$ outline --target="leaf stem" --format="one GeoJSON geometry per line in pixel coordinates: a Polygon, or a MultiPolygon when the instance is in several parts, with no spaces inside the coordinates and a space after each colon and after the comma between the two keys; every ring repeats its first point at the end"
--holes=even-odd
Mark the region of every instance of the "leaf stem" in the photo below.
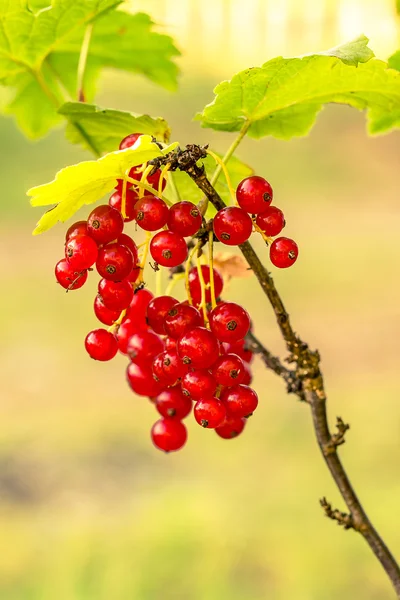
{"type": "Polygon", "coordinates": [[[84,82],[89,52],[89,48],[92,36],[94,24],[90,22],[86,27],[82,43],[78,65],[77,74],[77,97],[79,102],[85,102],[86,100],[84,89],[84,82]]]}
{"type": "MultiPolygon", "coordinates": [[[[250,126],[250,121],[245,121],[245,122],[237,137],[235,139],[225,154],[222,159],[222,163],[226,164],[234,153],[241,142],[245,136],[250,126]]],[[[222,170],[221,164],[219,164],[213,174],[210,181],[211,185],[214,186],[217,181],[222,170]]]]}
{"type": "Polygon", "coordinates": [[[230,176],[228,171],[223,160],[219,158],[216,154],[208,149],[207,150],[207,154],[209,154],[214,160],[221,169],[223,171],[229,191],[231,196],[232,202],[234,204],[236,203],[236,199],[235,192],[233,188],[230,176]]]}

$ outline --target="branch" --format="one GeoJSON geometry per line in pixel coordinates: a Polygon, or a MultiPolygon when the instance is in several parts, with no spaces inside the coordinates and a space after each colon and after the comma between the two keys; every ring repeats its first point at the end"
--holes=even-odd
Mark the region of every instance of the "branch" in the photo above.
{"type": "MultiPolygon", "coordinates": [[[[313,351],[297,335],[292,328],[288,314],[270,275],[261,262],[250,243],[246,242],[240,248],[248,263],[255,274],[275,313],[278,325],[290,354],[289,362],[295,363],[295,376],[301,383],[301,390],[304,400],[310,404],[316,437],[323,457],[349,511],[349,515],[332,509],[327,502],[323,500],[323,506],[327,515],[344,525],[352,528],[362,535],[385,570],[400,599],[400,569],[390,551],[369,520],[352,486],[338,455],[338,446],[344,442],[344,435],[348,428],[341,420],[337,424],[338,432],[332,435],[327,422],[326,399],[323,378],[320,368],[320,357],[318,351],[313,351]]],[[[204,167],[198,166],[197,162],[206,156],[206,148],[195,145],[188,145],[185,150],[178,149],[163,158],[152,161],[155,169],[163,164],[169,163],[172,170],[180,169],[188,174],[217,210],[224,208],[225,204],[207,178],[204,167]]],[[[285,379],[288,370],[281,365],[280,361],[264,349],[261,354],[266,365],[285,379]]]]}

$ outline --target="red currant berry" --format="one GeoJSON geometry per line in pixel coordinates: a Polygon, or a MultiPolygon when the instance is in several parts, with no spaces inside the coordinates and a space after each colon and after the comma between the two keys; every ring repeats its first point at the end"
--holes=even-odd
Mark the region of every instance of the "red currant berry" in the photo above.
{"type": "Polygon", "coordinates": [[[179,340],[177,346],[178,353],[185,364],[189,364],[195,368],[210,368],[219,356],[219,346],[218,341],[212,332],[203,327],[196,327],[183,335],[179,340]]]}
{"type": "Polygon", "coordinates": [[[127,317],[131,319],[136,319],[142,321],[146,324],[146,318],[147,308],[150,302],[154,297],[151,291],[147,289],[137,289],[134,293],[129,309],[127,313],[127,317]]]}
{"type": "Polygon", "coordinates": [[[253,214],[262,213],[271,204],[273,196],[272,186],[263,178],[259,176],[250,176],[241,181],[238,186],[236,192],[236,196],[239,206],[247,212],[253,214]]]}
{"type": "Polygon", "coordinates": [[[118,350],[118,344],[114,335],[105,329],[99,328],[101,329],[96,329],[88,333],[85,340],[85,347],[89,355],[94,359],[100,361],[107,361],[112,359],[116,354],[118,350]]]}
{"type": "Polygon", "coordinates": [[[153,425],[151,432],[151,437],[155,447],[166,452],[177,451],[185,445],[187,438],[187,431],[185,426],[181,421],[170,418],[162,418],[153,425]]]}
{"type": "Polygon", "coordinates": [[[98,292],[105,307],[111,311],[116,311],[120,312],[129,307],[133,297],[133,290],[131,284],[126,280],[119,282],[115,282],[105,279],[100,279],[98,286],[98,292]]]}
{"type": "Polygon", "coordinates": [[[116,209],[108,205],[102,205],[95,208],[89,215],[87,223],[88,234],[99,244],[106,244],[114,240],[122,233],[124,225],[123,219],[121,213],[116,209]]]}
{"type": "Polygon", "coordinates": [[[181,392],[180,387],[172,387],[172,388],[165,390],[158,395],[155,403],[157,411],[164,417],[174,418],[180,420],[186,417],[192,410],[192,400],[186,396],[181,392]]]}
{"type": "Polygon", "coordinates": [[[101,277],[113,281],[121,281],[131,273],[134,264],[132,253],[126,246],[116,243],[112,243],[103,247],[99,250],[96,265],[97,270],[101,277]]]}
{"type": "Polygon", "coordinates": [[[213,397],[217,387],[217,383],[211,373],[204,369],[198,369],[193,371],[189,371],[182,379],[182,389],[183,393],[189,396],[194,400],[199,400],[205,398],[213,397]]]}
{"type": "Polygon", "coordinates": [[[83,286],[87,279],[88,274],[86,270],[76,271],[66,259],[62,259],[56,264],[55,269],[55,274],[57,282],[65,289],[70,290],[75,290],[80,288],[83,286]]]}
{"type": "Polygon", "coordinates": [[[103,302],[101,296],[97,295],[94,302],[94,311],[96,316],[100,322],[106,325],[111,325],[119,318],[120,314],[120,310],[111,310],[106,307],[103,302]]]}
{"type": "Polygon", "coordinates": [[[153,378],[152,370],[150,364],[140,365],[131,362],[127,369],[127,377],[128,383],[135,394],[142,396],[147,396],[151,398],[154,398],[160,394],[163,390],[163,386],[153,378]]]}
{"type": "Polygon", "coordinates": [[[243,339],[247,334],[250,328],[250,317],[246,310],[238,304],[229,302],[224,302],[217,305],[211,312],[209,316],[211,330],[220,342],[233,342],[243,339]]]}
{"type": "Polygon", "coordinates": [[[219,358],[213,366],[212,373],[215,379],[219,385],[226,386],[228,387],[242,383],[245,375],[245,371],[244,364],[241,358],[235,354],[226,354],[219,357],[219,358]]]}
{"type": "Polygon", "coordinates": [[[274,206],[270,206],[261,214],[257,215],[256,222],[258,226],[266,235],[270,237],[274,237],[280,234],[282,230],[285,226],[285,220],[283,212],[278,208],[274,206]]]}
{"type": "Polygon", "coordinates": [[[141,228],[147,231],[156,231],[162,228],[167,223],[169,209],[163,200],[154,196],[149,195],[144,197],[135,204],[134,215],[137,223],[141,228]]]}
{"type": "Polygon", "coordinates": [[[125,246],[131,251],[133,256],[134,264],[136,264],[138,260],[138,251],[137,246],[135,242],[129,235],[123,233],[121,234],[120,234],[116,240],[118,244],[124,245],[125,246]]]}
{"type": "Polygon", "coordinates": [[[168,336],[165,339],[165,344],[166,350],[171,351],[176,349],[177,340],[173,339],[168,336]]]}
{"type": "Polygon", "coordinates": [[[253,225],[250,216],[241,208],[233,206],[229,207],[226,207],[219,211],[214,218],[213,225],[216,237],[223,243],[227,245],[239,245],[248,240],[252,232],[253,225]]]}
{"type": "Polygon", "coordinates": [[[188,252],[186,243],[184,238],[173,232],[169,231],[161,231],[152,238],[150,245],[150,251],[153,258],[159,265],[166,267],[174,267],[180,265],[186,260],[188,252]]]}
{"type": "Polygon", "coordinates": [[[65,238],[66,242],[67,242],[74,237],[76,237],[80,235],[88,235],[87,226],[87,221],[78,221],[70,226],[66,233],[66,237],[65,238]]]}
{"type": "MultiPolygon", "coordinates": [[[[135,217],[134,208],[138,198],[137,193],[127,187],[126,192],[126,198],[125,209],[126,217],[124,220],[125,222],[129,222],[133,221],[135,217]]],[[[110,196],[109,201],[109,206],[114,208],[119,211],[122,216],[122,193],[117,190],[110,196]]]]}
{"type": "Polygon", "coordinates": [[[154,358],[164,350],[164,344],[160,337],[155,333],[151,331],[140,331],[133,334],[129,340],[127,348],[127,353],[132,362],[139,364],[149,364],[153,362],[154,358]]]}
{"type": "Polygon", "coordinates": [[[147,315],[146,317],[148,325],[157,333],[164,336],[166,332],[164,328],[164,319],[168,312],[174,305],[178,304],[178,300],[170,296],[165,295],[157,297],[151,300],[147,308],[147,315]]]}
{"type": "Polygon", "coordinates": [[[195,419],[202,427],[207,428],[214,429],[219,426],[225,421],[226,415],[226,409],[223,403],[218,398],[213,397],[202,399],[197,401],[194,407],[194,413],[195,419]]]}
{"type": "Polygon", "coordinates": [[[251,363],[254,357],[254,353],[248,348],[244,339],[233,342],[227,342],[223,343],[223,347],[226,353],[231,353],[236,354],[246,363],[251,363]]]}
{"type": "Polygon", "coordinates": [[[118,329],[117,336],[119,351],[123,354],[127,354],[128,350],[128,344],[131,337],[136,333],[140,331],[147,331],[147,325],[143,322],[135,320],[129,319],[125,319],[118,329]]]}
{"type": "Polygon", "coordinates": [[[249,386],[252,382],[253,378],[251,369],[248,363],[243,363],[244,365],[244,376],[241,382],[244,386],[245,385],[249,386]]]}
{"type": "MultiPolygon", "coordinates": [[[[158,191],[159,184],[161,173],[161,169],[157,169],[154,174],[147,176],[147,185],[151,186],[157,193],[158,191]]],[[[140,182],[143,174],[141,167],[134,167],[130,170],[129,177],[130,177],[140,182]]],[[[166,179],[163,179],[162,188],[163,192],[165,188],[167,184],[166,179]]],[[[142,193],[144,193],[144,196],[152,194],[146,190],[142,190],[142,193]]]]}
{"type": "Polygon", "coordinates": [[[202,224],[202,217],[196,205],[187,201],[182,201],[175,204],[170,208],[167,222],[169,230],[170,230],[184,237],[192,236],[198,232],[202,224]]]}
{"type": "Polygon", "coordinates": [[[96,243],[89,235],[82,235],[72,238],[66,243],[65,256],[71,267],[76,271],[81,271],[90,268],[96,261],[98,254],[98,248],[96,243]]]}
{"type": "Polygon", "coordinates": [[[159,380],[171,385],[175,384],[179,379],[183,378],[188,371],[189,367],[183,363],[176,350],[166,350],[157,356],[153,364],[153,373],[159,380]]]}
{"type": "MultiPolygon", "coordinates": [[[[197,268],[196,267],[192,267],[189,272],[189,286],[190,294],[194,304],[200,304],[201,300],[201,285],[197,268]]],[[[209,287],[210,281],[210,267],[202,264],[201,269],[205,285],[206,283],[205,299],[206,303],[211,303],[211,291],[209,287]]],[[[214,275],[214,279],[215,297],[218,298],[222,292],[223,286],[223,280],[219,272],[215,269],[213,269],[214,275]]]]}
{"type": "Polygon", "coordinates": [[[298,256],[298,247],[296,243],[291,238],[281,237],[274,240],[270,247],[270,258],[273,265],[279,268],[287,268],[294,264],[298,256]]]}
{"type": "Polygon", "coordinates": [[[258,405],[258,397],[255,391],[248,386],[241,384],[233,387],[223,389],[221,393],[221,401],[224,403],[229,414],[238,417],[247,417],[253,414],[258,405]]]}
{"type": "Polygon", "coordinates": [[[119,145],[119,150],[123,150],[132,147],[136,142],[142,134],[140,133],[133,133],[131,134],[130,134],[124,138],[122,140],[119,145]]]}
{"type": "Polygon", "coordinates": [[[242,432],[244,428],[246,423],[246,419],[228,415],[224,423],[215,429],[216,433],[223,439],[231,439],[237,437],[242,432]]]}
{"type": "Polygon", "coordinates": [[[173,306],[168,312],[164,320],[164,328],[167,335],[175,339],[178,339],[187,332],[197,326],[203,325],[203,319],[198,309],[186,303],[181,303],[173,306]]]}

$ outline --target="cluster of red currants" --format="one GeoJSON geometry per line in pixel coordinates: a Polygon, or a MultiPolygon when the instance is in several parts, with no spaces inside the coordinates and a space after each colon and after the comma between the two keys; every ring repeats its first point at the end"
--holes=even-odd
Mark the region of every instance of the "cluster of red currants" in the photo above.
{"type": "MultiPolygon", "coordinates": [[[[253,353],[246,348],[245,338],[250,329],[250,317],[241,305],[220,300],[224,281],[211,262],[201,265],[200,256],[205,242],[196,244],[188,259],[188,244],[185,239],[207,230],[201,211],[192,202],[180,201],[170,207],[161,197],[165,186],[165,172],[142,165],[131,169],[128,176],[129,184],[120,179],[107,204],[96,207],[85,221],[74,223],[66,233],[65,256],[55,267],[56,280],[68,291],[82,287],[94,265],[101,277],[94,303],[94,311],[99,321],[109,327],[95,329],[86,336],[85,347],[91,358],[101,361],[111,360],[119,351],[130,358],[127,374],[128,383],[136,394],[149,397],[162,417],[152,427],[151,436],[155,446],[167,452],[177,450],[185,444],[188,434],[182,420],[193,412],[196,421],[204,428],[214,429],[220,437],[228,439],[239,435],[258,404],[257,394],[249,385],[252,379],[250,368],[253,353]],[[169,294],[156,297],[144,287],[143,274],[148,250],[157,265],[170,268],[178,267],[186,261],[186,280],[187,300],[180,302],[169,294]],[[139,248],[133,239],[123,231],[125,222],[132,221],[149,233],[139,258],[139,248]],[[191,266],[196,254],[197,266],[191,266]]],[[[227,245],[241,244],[247,240],[254,228],[268,239],[279,234],[285,224],[283,213],[272,205],[272,188],[262,177],[251,176],[240,183],[236,191],[238,206],[229,206],[218,212],[213,221],[213,236],[227,245]]],[[[272,263],[279,267],[288,267],[296,261],[298,249],[294,241],[281,237],[272,242],[270,252],[272,263]]],[[[132,146],[141,134],[132,134],[120,142],[121,150],[132,146]]]]}

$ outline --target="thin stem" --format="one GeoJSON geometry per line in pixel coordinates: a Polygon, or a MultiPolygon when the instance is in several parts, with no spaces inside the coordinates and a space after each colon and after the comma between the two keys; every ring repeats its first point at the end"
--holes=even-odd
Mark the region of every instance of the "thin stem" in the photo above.
{"type": "MultiPolygon", "coordinates": [[[[133,185],[132,186],[132,187],[136,187],[140,190],[145,190],[149,192],[153,195],[157,195],[158,192],[151,186],[146,183],[134,179],[128,176],[126,176],[126,180],[133,185]]],[[[162,199],[168,206],[172,206],[172,202],[167,198],[163,195],[159,195],[158,197],[162,199]]],[[[142,196],[143,198],[143,193],[142,196]]]]}
{"type": "Polygon", "coordinates": [[[215,287],[213,262],[213,254],[214,242],[213,244],[214,236],[212,229],[209,233],[209,242],[208,246],[209,250],[209,271],[210,283],[211,305],[213,310],[216,306],[216,302],[215,287]]]}
{"type": "Polygon", "coordinates": [[[227,184],[232,200],[233,204],[237,203],[236,202],[236,199],[235,192],[233,188],[229,173],[227,169],[223,160],[219,158],[216,154],[208,149],[207,150],[207,154],[209,154],[215,161],[221,169],[223,171],[227,184]]]}
{"type": "Polygon", "coordinates": [[[171,295],[172,292],[177,282],[185,279],[185,273],[174,273],[165,291],[165,295],[171,295]]]}
{"type": "MultiPolygon", "coordinates": [[[[226,164],[234,153],[241,142],[245,136],[250,126],[250,122],[246,121],[243,126],[238,135],[233,142],[225,154],[222,159],[222,163],[226,164]]],[[[222,170],[221,164],[219,164],[213,174],[210,181],[211,185],[214,186],[217,181],[222,170]]]]}
{"type": "Polygon", "coordinates": [[[77,74],[77,95],[78,101],[82,102],[86,101],[84,90],[84,82],[89,52],[89,48],[93,31],[93,23],[89,23],[86,27],[82,43],[78,65],[77,74]]]}
{"type": "Polygon", "coordinates": [[[118,329],[125,317],[127,312],[127,309],[124,309],[120,314],[118,318],[112,325],[108,327],[107,331],[111,332],[115,332],[119,330],[118,329]]]}
{"type": "MultiPolygon", "coordinates": [[[[140,183],[140,184],[144,184],[147,182],[147,178],[150,173],[153,169],[153,165],[148,165],[144,170],[141,176],[140,183]]],[[[144,195],[144,190],[143,186],[139,188],[139,199],[141,199],[144,195]]],[[[155,195],[157,195],[157,191],[155,190],[154,189],[155,195]]]]}
{"type": "Polygon", "coordinates": [[[164,179],[168,176],[168,172],[170,168],[170,164],[168,164],[162,169],[159,181],[158,190],[158,197],[161,197],[163,189],[163,185],[164,179]]]}

